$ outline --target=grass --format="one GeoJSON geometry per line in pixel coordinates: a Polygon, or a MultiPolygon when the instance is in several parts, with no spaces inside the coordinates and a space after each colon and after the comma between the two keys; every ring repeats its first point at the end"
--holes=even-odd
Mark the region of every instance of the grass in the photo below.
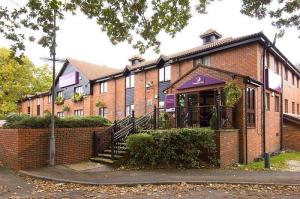
{"type": "MultiPolygon", "coordinates": [[[[276,170],[288,169],[287,168],[287,161],[292,160],[300,161],[300,152],[289,152],[285,153],[282,153],[278,155],[271,157],[270,163],[271,165],[271,169],[276,170]]],[[[247,170],[264,170],[264,161],[262,160],[263,161],[253,162],[246,165],[241,165],[239,168],[247,170]]]]}

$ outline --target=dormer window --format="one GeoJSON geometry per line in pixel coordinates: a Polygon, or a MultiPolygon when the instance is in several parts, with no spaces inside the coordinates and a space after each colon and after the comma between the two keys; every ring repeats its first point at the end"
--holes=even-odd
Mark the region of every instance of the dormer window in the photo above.
{"type": "Polygon", "coordinates": [[[202,34],[201,33],[200,37],[202,40],[204,45],[212,42],[216,41],[222,37],[223,36],[216,31],[212,29],[210,29],[208,30],[202,34]]]}
{"type": "Polygon", "coordinates": [[[134,56],[129,59],[129,60],[131,63],[131,65],[135,65],[140,63],[144,61],[145,59],[138,55],[134,55],[134,56]]]}

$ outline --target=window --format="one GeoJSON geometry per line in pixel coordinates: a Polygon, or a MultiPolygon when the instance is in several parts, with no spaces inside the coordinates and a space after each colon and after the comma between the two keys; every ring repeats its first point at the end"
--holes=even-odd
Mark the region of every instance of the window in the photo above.
{"type": "Polygon", "coordinates": [[[49,95],[48,98],[48,103],[50,104],[52,101],[52,95],[49,95]]]}
{"type": "Polygon", "coordinates": [[[132,113],[133,110],[134,112],[134,105],[130,105],[126,106],[126,116],[130,116],[132,113]]]}
{"type": "Polygon", "coordinates": [[[163,101],[159,101],[159,108],[164,108],[165,106],[165,102],[163,101]]]}
{"type": "Polygon", "coordinates": [[[63,91],[58,91],[57,93],[57,97],[63,97],[63,91]]]}
{"type": "Polygon", "coordinates": [[[210,60],[210,56],[204,56],[204,57],[196,59],[196,65],[200,64],[204,65],[209,66],[211,65],[210,60]]]}
{"type": "Polygon", "coordinates": [[[269,52],[266,52],[265,55],[264,60],[265,58],[265,64],[266,68],[270,68],[270,61],[269,56],[269,52]]]}
{"type": "Polygon", "coordinates": [[[289,68],[285,67],[285,80],[288,81],[288,69],[289,68]]]}
{"type": "Polygon", "coordinates": [[[269,93],[265,93],[265,103],[266,111],[270,111],[270,94],[269,93]]]}
{"type": "Polygon", "coordinates": [[[40,116],[40,97],[38,97],[36,98],[37,104],[37,116],[40,116]]]}
{"type": "Polygon", "coordinates": [[[297,105],[297,114],[299,115],[300,114],[299,105],[298,103],[297,105]]]}
{"type": "Polygon", "coordinates": [[[292,85],[295,85],[295,76],[296,75],[292,74],[292,85]]]}
{"type": "Polygon", "coordinates": [[[133,88],[134,86],[134,75],[132,74],[126,77],[126,88],[133,88]]]}
{"type": "Polygon", "coordinates": [[[289,100],[285,99],[285,113],[288,113],[288,101],[289,100]]]}
{"type": "Polygon", "coordinates": [[[37,97],[37,105],[40,105],[40,97],[37,97]]]}
{"type": "Polygon", "coordinates": [[[171,79],[171,66],[165,66],[159,69],[159,81],[161,82],[170,81],[171,79]]]}
{"type": "Polygon", "coordinates": [[[75,110],[74,113],[75,116],[83,116],[84,114],[83,109],[78,109],[80,110],[75,110]]]}
{"type": "Polygon", "coordinates": [[[275,63],[275,71],[278,75],[280,73],[279,64],[278,60],[276,58],[275,63]]]}
{"type": "Polygon", "coordinates": [[[275,112],[279,112],[280,107],[280,103],[279,96],[275,96],[275,112]]]}
{"type": "Polygon", "coordinates": [[[103,108],[99,108],[99,115],[105,118],[107,118],[108,113],[108,109],[105,107],[101,107],[103,108]]]}
{"type": "Polygon", "coordinates": [[[108,91],[107,86],[107,82],[101,82],[100,85],[100,93],[106,93],[108,91]]]}
{"type": "Polygon", "coordinates": [[[57,117],[60,118],[64,118],[64,112],[57,112],[57,117]]]}
{"type": "Polygon", "coordinates": [[[299,78],[297,76],[297,88],[299,88],[299,78]]]}
{"type": "Polygon", "coordinates": [[[27,109],[27,114],[30,115],[30,106],[28,106],[27,109]]]}
{"type": "Polygon", "coordinates": [[[292,102],[292,114],[295,114],[295,102],[292,102]]]}
{"type": "Polygon", "coordinates": [[[79,94],[83,94],[83,90],[82,86],[78,86],[80,87],[75,87],[74,92],[79,94]]]}
{"type": "Polygon", "coordinates": [[[255,106],[256,108],[255,103],[256,99],[255,98],[255,89],[253,88],[247,88],[247,126],[250,127],[254,127],[256,122],[255,111],[255,106]]]}

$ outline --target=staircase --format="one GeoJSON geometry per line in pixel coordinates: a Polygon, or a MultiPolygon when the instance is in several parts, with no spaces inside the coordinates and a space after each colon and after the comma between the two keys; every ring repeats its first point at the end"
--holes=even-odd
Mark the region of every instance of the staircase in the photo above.
{"type": "Polygon", "coordinates": [[[153,118],[153,113],[149,113],[137,119],[134,116],[134,112],[133,110],[132,117],[127,117],[122,120],[118,121],[115,121],[113,125],[107,130],[111,132],[111,144],[109,148],[100,153],[98,153],[97,157],[94,157],[90,159],[91,161],[100,163],[109,164],[113,164],[117,161],[124,157],[127,153],[126,140],[129,135],[137,132],[140,130],[152,129],[152,124],[151,122],[153,118]]]}

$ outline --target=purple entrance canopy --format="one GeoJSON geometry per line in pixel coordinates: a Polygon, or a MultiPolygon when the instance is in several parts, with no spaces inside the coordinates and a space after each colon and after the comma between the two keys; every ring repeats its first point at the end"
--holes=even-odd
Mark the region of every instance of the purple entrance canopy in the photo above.
{"type": "Polygon", "coordinates": [[[187,89],[187,88],[202,87],[212,85],[220,84],[224,84],[225,82],[221,80],[216,79],[208,76],[202,75],[196,75],[191,79],[184,83],[176,89],[178,90],[187,89]]]}

